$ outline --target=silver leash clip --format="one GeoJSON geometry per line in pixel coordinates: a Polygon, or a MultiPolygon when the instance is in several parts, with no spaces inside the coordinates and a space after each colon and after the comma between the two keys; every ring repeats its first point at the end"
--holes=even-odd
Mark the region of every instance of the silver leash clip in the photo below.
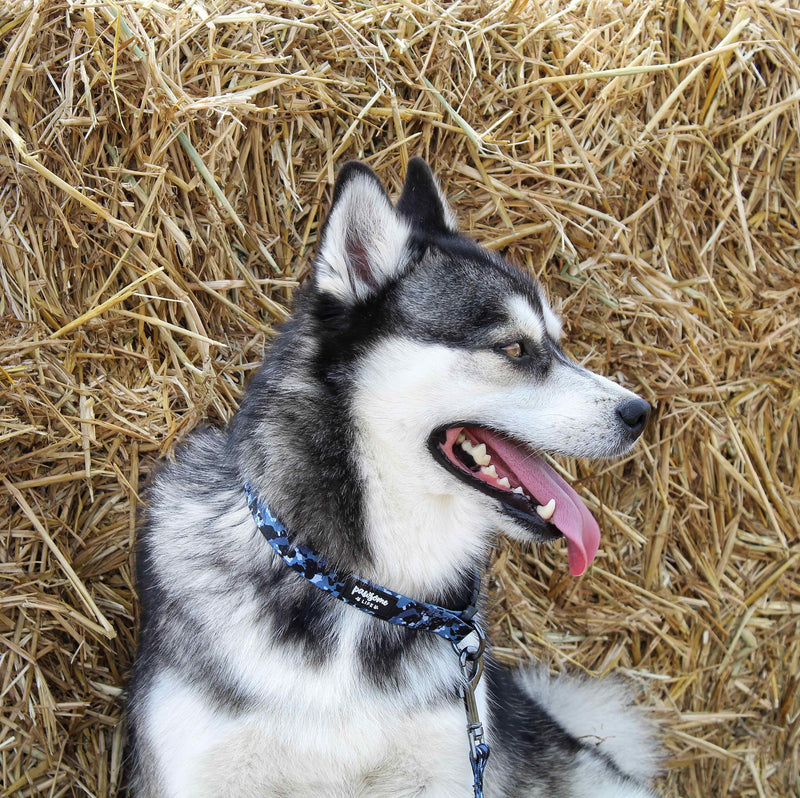
{"type": "Polygon", "coordinates": [[[460,693],[464,703],[467,720],[467,731],[470,747],[470,757],[474,761],[482,756],[482,750],[478,746],[483,745],[484,731],[480,717],[476,697],[476,689],[484,672],[484,663],[483,656],[485,648],[485,636],[479,625],[475,624],[474,629],[477,636],[477,646],[468,646],[461,648],[454,644],[455,649],[459,657],[459,665],[463,679],[460,688],[460,693]]]}

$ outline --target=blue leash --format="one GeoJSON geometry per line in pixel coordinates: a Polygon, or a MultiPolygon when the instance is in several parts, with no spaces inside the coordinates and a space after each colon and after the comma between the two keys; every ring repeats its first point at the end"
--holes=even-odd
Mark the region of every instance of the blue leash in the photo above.
{"type": "Polygon", "coordinates": [[[475,754],[470,753],[470,760],[473,771],[473,776],[474,798],[483,798],[483,774],[490,752],[488,745],[485,743],[480,743],[476,748],[475,754]]]}
{"type": "Polygon", "coordinates": [[[464,679],[462,694],[467,715],[467,729],[470,745],[470,761],[473,772],[474,798],[483,798],[483,774],[489,755],[489,747],[483,740],[483,728],[478,713],[475,690],[483,672],[483,657],[485,638],[482,629],[473,619],[479,584],[477,579],[471,603],[464,611],[454,611],[432,603],[420,602],[353,574],[340,576],[330,568],[322,555],[305,546],[293,544],[287,530],[275,516],[267,504],[260,500],[250,485],[246,482],[244,488],[247,503],[259,531],[288,567],[317,587],[347,604],[390,623],[412,629],[432,632],[449,641],[459,657],[459,663],[464,679]]]}

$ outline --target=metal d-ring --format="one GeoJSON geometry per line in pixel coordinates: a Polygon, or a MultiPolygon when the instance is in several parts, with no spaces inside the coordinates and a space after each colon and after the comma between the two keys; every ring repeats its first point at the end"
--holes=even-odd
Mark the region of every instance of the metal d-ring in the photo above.
{"type": "Polygon", "coordinates": [[[452,646],[459,658],[459,661],[463,669],[464,657],[469,661],[474,661],[482,658],[486,647],[486,636],[481,626],[473,621],[468,625],[472,628],[472,632],[460,641],[452,641],[452,646]],[[470,637],[474,633],[478,639],[477,647],[470,646],[460,647],[466,637],[470,637]]]}

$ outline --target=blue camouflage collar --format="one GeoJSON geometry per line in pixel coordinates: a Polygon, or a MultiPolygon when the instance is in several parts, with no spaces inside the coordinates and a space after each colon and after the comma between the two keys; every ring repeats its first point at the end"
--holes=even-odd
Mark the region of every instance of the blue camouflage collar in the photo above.
{"type": "Polygon", "coordinates": [[[244,489],[248,506],[260,532],[286,565],[312,584],[335,598],[368,614],[393,624],[416,630],[432,632],[449,641],[459,651],[468,647],[482,650],[484,634],[474,618],[481,577],[476,573],[471,602],[464,610],[456,611],[435,604],[418,601],[353,574],[340,575],[331,569],[322,555],[305,546],[294,544],[287,530],[264,501],[260,499],[249,484],[245,483],[244,489]]]}

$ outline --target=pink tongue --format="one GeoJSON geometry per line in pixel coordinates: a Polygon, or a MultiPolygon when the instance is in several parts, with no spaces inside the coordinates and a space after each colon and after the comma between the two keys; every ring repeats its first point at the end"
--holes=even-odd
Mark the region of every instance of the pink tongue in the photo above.
{"type": "Polygon", "coordinates": [[[568,561],[571,574],[575,576],[582,574],[593,560],[599,547],[600,530],[596,520],[571,486],[540,457],[526,452],[509,440],[493,434],[485,429],[469,428],[470,435],[487,444],[514,474],[531,497],[543,506],[554,498],[556,503],[555,512],[550,520],[567,539],[568,561]]]}

